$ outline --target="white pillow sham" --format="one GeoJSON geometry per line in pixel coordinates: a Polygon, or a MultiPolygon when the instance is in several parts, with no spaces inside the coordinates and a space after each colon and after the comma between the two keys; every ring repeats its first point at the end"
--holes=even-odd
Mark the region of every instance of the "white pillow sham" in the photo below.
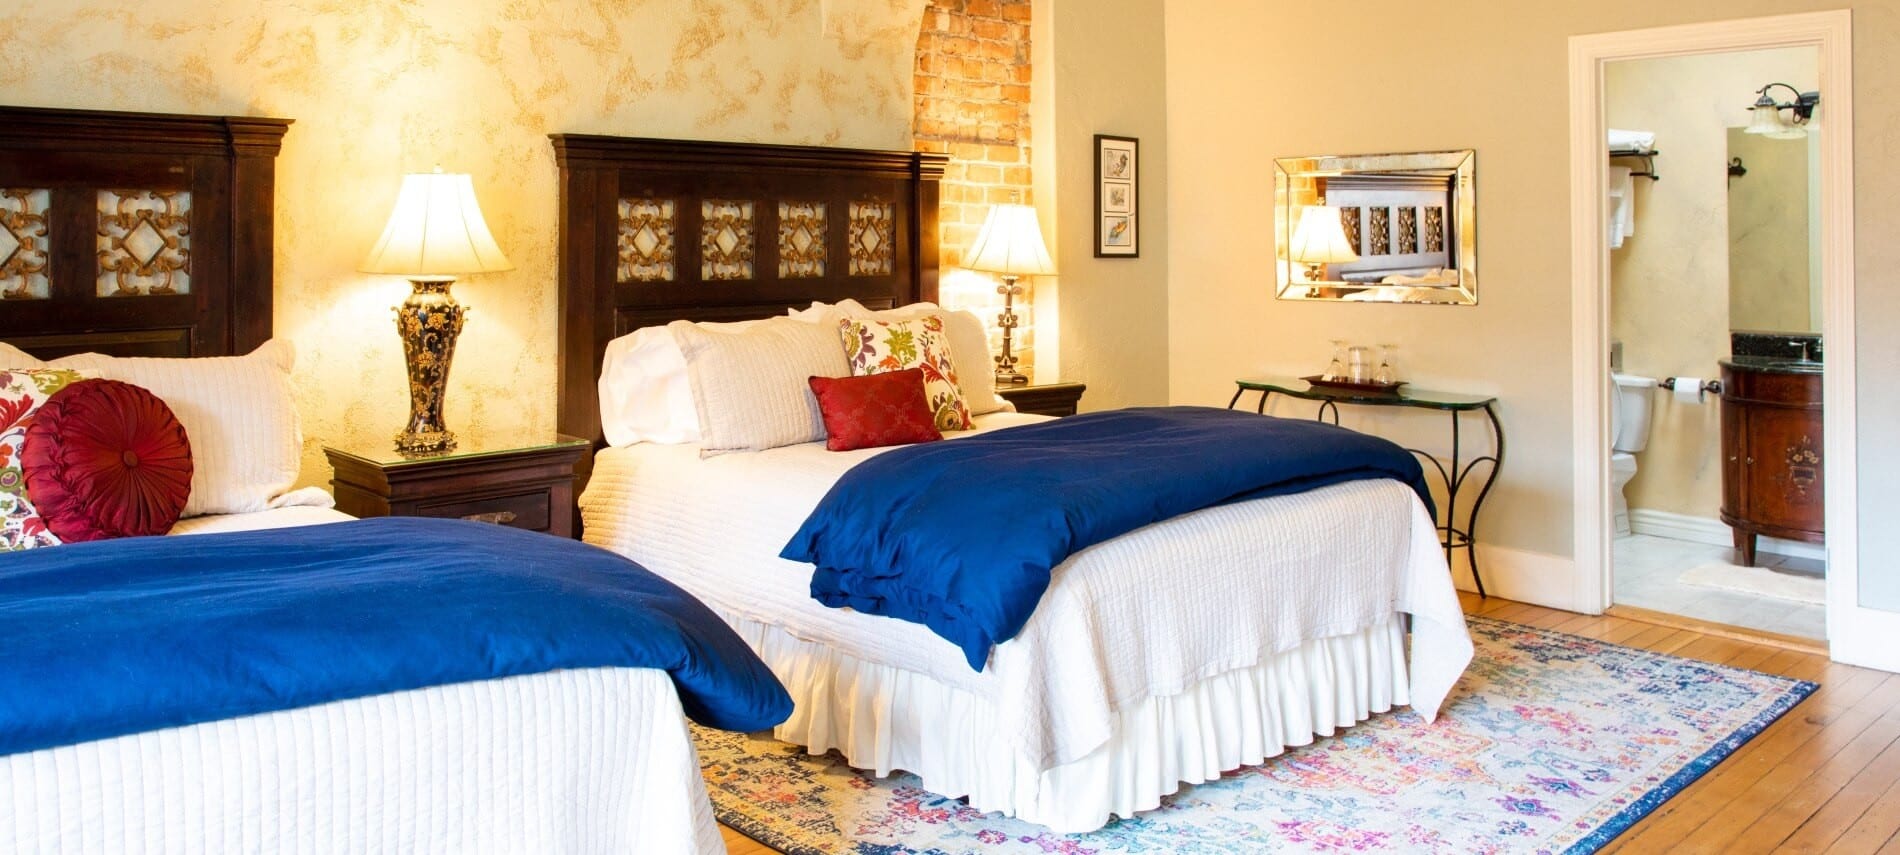
{"type": "MultiPolygon", "coordinates": [[[[663,326],[644,327],[610,341],[604,353],[602,372],[598,382],[599,411],[604,437],[610,445],[619,447],[644,442],[667,444],[693,443],[700,441],[700,427],[684,356],[671,330],[663,326]]],[[[751,321],[732,323],[708,323],[701,327],[734,332],[759,322],[751,321]]]]}
{"type": "Polygon", "coordinates": [[[885,310],[871,310],[852,298],[834,304],[814,303],[806,309],[789,311],[789,317],[836,326],[837,321],[845,318],[900,322],[935,314],[944,317],[950,352],[956,364],[957,385],[972,416],[1014,408],[996,393],[994,366],[988,358],[990,350],[987,331],[980,317],[968,310],[951,311],[929,302],[916,303],[885,310]]]}
{"type": "Polygon", "coordinates": [[[90,352],[43,362],[10,346],[0,345],[0,362],[10,367],[67,367],[88,369],[98,377],[130,383],[151,391],[170,407],[192,442],[193,473],[190,495],[182,516],[264,511],[294,486],[300,472],[302,436],[290,380],[295,351],[288,342],[271,339],[246,356],[183,358],[120,358],[90,352]]]}
{"type": "Polygon", "coordinates": [[[685,361],[699,424],[701,453],[708,456],[735,451],[755,451],[822,440],[827,436],[817,402],[808,385],[810,376],[843,377],[851,375],[835,328],[781,316],[736,330],[721,330],[681,320],[668,325],[685,361]]]}

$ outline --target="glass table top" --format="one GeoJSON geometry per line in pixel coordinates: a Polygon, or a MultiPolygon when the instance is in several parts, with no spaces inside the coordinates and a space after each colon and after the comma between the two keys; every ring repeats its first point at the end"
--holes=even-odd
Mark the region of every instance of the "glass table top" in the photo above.
{"type": "Polygon", "coordinates": [[[1316,385],[1302,378],[1269,375],[1237,379],[1236,383],[1240,390],[1278,393],[1311,400],[1325,400],[1376,405],[1403,406],[1449,410],[1472,410],[1481,409],[1496,402],[1495,396],[1445,392],[1419,389],[1408,385],[1401,386],[1396,393],[1368,391],[1316,385]]]}
{"type": "Polygon", "coordinates": [[[456,448],[438,452],[403,452],[396,449],[393,432],[386,436],[337,443],[328,447],[330,451],[371,462],[381,467],[389,468],[442,462],[494,454],[588,445],[586,439],[550,432],[543,433],[531,431],[501,433],[489,436],[479,432],[464,432],[456,431],[456,448]]]}

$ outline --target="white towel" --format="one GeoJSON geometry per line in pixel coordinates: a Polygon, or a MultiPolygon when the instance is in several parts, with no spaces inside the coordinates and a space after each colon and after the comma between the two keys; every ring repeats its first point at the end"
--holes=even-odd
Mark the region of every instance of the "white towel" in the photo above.
{"type": "Polygon", "coordinates": [[[1607,196],[1607,209],[1608,217],[1607,232],[1610,249],[1619,249],[1623,244],[1625,239],[1634,234],[1634,210],[1632,169],[1613,166],[1608,169],[1607,196]]]}
{"type": "Polygon", "coordinates": [[[1648,152],[1654,149],[1655,137],[1654,132],[1613,129],[1609,129],[1607,135],[1608,149],[1615,151],[1627,151],[1648,152]]]}

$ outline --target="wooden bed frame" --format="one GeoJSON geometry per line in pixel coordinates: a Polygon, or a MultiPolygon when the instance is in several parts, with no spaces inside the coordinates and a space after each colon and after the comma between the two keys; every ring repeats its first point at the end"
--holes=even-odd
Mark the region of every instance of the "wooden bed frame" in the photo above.
{"type": "Polygon", "coordinates": [[[246,353],[272,336],[275,159],[290,119],[152,114],[0,106],[0,243],[0,339],[44,359],[87,350],[123,356],[214,356],[246,353]]]}
{"type": "Polygon", "coordinates": [[[678,320],[738,321],[784,314],[787,309],[852,298],[876,309],[937,299],[939,186],[948,158],[937,154],[558,134],[551,137],[559,169],[559,429],[603,444],[596,387],[607,342],[636,329],[678,320]]]}

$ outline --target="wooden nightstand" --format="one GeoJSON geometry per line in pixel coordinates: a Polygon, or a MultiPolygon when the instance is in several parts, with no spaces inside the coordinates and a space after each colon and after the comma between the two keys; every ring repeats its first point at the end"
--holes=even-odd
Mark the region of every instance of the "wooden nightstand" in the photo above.
{"type": "Polygon", "coordinates": [[[395,450],[390,442],[324,449],[333,469],[332,485],[337,509],[357,517],[398,516],[474,519],[572,538],[577,532],[574,489],[575,467],[590,446],[587,440],[562,435],[507,439],[462,436],[457,449],[441,453],[406,455],[395,450]]]}
{"type": "Polygon", "coordinates": [[[1013,385],[998,382],[997,393],[1015,405],[1019,412],[1053,416],[1067,416],[1076,414],[1079,400],[1086,388],[1085,384],[1060,382],[1013,385]]]}

